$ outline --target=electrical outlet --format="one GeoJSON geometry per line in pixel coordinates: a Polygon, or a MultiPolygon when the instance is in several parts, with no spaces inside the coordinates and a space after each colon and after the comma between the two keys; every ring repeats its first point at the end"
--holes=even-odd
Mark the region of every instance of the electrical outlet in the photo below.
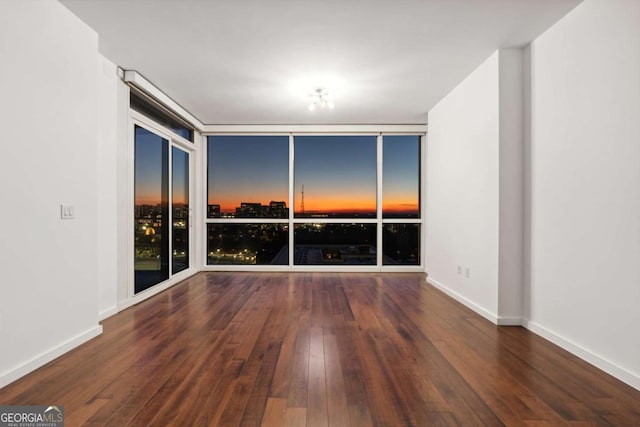
{"type": "Polygon", "coordinates": [[[466,267],[465,270],[465,276],[466,278],[470,278],[470,267],[466,267]]]}
{"type": "Polygon", "coordinates": [[[459,264],[457,267],[457,273],[458,275],[462,274],[462,268],[459,264]]]}

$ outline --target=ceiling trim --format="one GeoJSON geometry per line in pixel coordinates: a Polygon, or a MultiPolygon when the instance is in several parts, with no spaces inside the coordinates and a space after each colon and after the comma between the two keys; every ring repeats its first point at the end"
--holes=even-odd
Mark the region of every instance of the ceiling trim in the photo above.
{"type": "Polygon", "coordinates": [[[136,88],[154,99],[162,105],[194,127],[197,131],[202,131],[204,126],[203,123],[168,96],[161,90],[146,79],[139,73],[134,70],[123,70],[122,78],[125,83],[135,86],[136,88]]]}
{"type": "Polygon", "coordinates": [[[350,125],[286,125],[204,125],[202,129],[202,134],[236,133],[234,134],[247,133],[257,134],[272,133],[286,134],[291,133],[334,133],[338,134],[355,133],[372,133],[376,134],[381,133],[426,134],[427,130],[427,124],[407,124],[403,125],[399,124],[380,125],[372,124],[350,125]]]}

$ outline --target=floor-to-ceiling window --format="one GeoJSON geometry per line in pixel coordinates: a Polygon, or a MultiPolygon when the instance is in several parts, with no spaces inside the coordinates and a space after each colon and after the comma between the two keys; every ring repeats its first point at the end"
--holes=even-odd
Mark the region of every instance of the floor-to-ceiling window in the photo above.
{"type": "Polygon", "coordinates": [[[377,137],[373,135],[363,136],[298,136],[294,138],[295,213],[294,234],[294,265],[377,265],[377,137]]]}
{"type": "Polygon", "coordinates": [[[421,218],[420,197],[421,182],[420,175],[421,143],[419,135],[385,135],[382,142],[383,146],[382,155],[383,176],[382,195],[383,237],[383,265],[420,265],[421,218]]]}
{"type": "Polygon", "coordinates": [[[211,265],[289,265],[288,233],[289,229],[289,136],[227,136],[221,135],[208,138],[207,218],[212,219],[207,225],[207,263],[211,265]]]}
{"type": "Polygon", "coordinates": [[[190,193],[191,171],[190,146],[192,142],[134,111],[135,118],[133,135],[134,153],[134,196],[133,253],[134,261],[133,294],[138,294],[169,279],[175,274],[188,269],[191,264],[191,198],[190,193]]]}
{"type": "Polygon", "coordinates": [[[309,268],[334,269],[382,268],[421,266],[421,160],[421,135],[210,135],[207,142],[206,264],[213,267],[267,266],[296,269],[309,268]]]}

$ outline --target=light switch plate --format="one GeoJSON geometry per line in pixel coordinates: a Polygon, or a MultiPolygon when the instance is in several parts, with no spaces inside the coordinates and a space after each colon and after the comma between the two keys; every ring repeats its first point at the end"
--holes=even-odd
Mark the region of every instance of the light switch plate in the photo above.
{"type": "Polygon", "coordinates": [[[75,207],[74,205],[66,204],[62,204],[61,207],[61,219],[75,219],[75,207]]]}

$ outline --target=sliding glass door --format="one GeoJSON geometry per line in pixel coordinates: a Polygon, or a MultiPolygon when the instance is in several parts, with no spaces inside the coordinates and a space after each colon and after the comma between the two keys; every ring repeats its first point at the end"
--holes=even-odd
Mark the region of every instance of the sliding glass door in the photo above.
{"type": "Polygon", "coordinates": [[[134,271],[134,295],[139,293],[169,279],[172,275],[189,268],[190,216],[189,184],[190,180],[189,153],[178,146],[169,138],[140,125],[135,125],[134,134],[134,271]]]}

